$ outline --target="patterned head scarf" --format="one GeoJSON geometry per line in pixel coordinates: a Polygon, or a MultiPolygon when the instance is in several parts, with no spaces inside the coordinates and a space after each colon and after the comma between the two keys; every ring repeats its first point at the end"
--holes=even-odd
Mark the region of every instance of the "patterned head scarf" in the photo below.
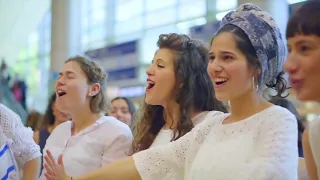
{"type": "Polygon", "coordinates": [[[243,30],[248,37],[256,52],[259,61],[261,65],[261,69],[262,73],[259,79],[259,85],[265,84],[275,80],[282,70],[283,66],[286,56],[286,48],[282,37],[279,29],[275,21],[271,16],[271,15],[261,9],[255,5],[249,3],[241,5],[236,11],[229,12],[223,19],[221,23],[220,28],[224,26],[229,24],[234,25],[238,27],[243,30]]]}

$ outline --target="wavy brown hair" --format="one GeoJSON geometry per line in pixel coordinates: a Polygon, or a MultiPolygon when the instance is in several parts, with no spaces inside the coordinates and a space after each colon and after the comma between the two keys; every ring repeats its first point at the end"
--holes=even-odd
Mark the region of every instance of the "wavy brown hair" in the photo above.
{"type": "MultiPolygon", "coordinates": [[[[174,136],[171,142],[178,139],[187,133],[194,127],[191,119],[192,111],[210,111],[215,110],[224,112],[228,112],[222,103],[215,98],[213,86],[212,82],[207,72],[207,66],[209,61],[208,50],[204,44],[198,41],[190,39],[187,35],[171,34],[164,34],[160,35],[157,43],[158,49],[165,48],[170,49],[174,55],[174,64],[176,84],[175,99],[176,103],[180,105],[180,120],[177,125],[177,127],[174,131],[174,136]]],[[[135,153],[149,148],[157,135],[165,123],[164,116],[164,108],[159,105],[151,105],[144,103],[144,104],[141,110],[142,117],[137,127],[137,132],[133,144],[133,153],[135,153]]]]}

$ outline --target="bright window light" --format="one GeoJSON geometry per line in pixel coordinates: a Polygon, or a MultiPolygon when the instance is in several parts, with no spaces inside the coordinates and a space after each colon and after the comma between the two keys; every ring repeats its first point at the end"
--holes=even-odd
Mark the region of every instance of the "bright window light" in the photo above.
{"type": "Polygon", "coordinates": [[[293,4],[306,1],[307,0],[287,0],[288,4],[293,4]]]}
{"type": "Polygon", "coordinates": [[[219,21],[221,21],[225,15],[229,12],[231,11],[225,11],[223,12],[217,13],[216,15],[216,19],[219,21]]]}

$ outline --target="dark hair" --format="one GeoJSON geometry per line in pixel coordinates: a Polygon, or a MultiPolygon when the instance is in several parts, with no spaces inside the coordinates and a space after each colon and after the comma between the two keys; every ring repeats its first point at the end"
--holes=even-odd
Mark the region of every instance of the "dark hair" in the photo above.
{"type": "MultiPolygon", "coordinates": [[[[158,49],[165,48],[170,49],[174,55],[174,67],[176,83],[176,87],[173,93],[176,94],[175,100],[180,106],[180,120],[174,132],[174,136],[172,141],[176,140],[186,134],[194,127],[191,118],[192,110],[201,111],[210,111],[214,110],[226,112],[227,111],[223,104],[215,98],[213,86],[212,82],[207,72],[207,68],[209,59],[208,49],[200,42],[189,38],[188,36],[173,33],[171,34],[161,34],[157,43],[158,49]]],[[[154,140],[154,139],[165,123],[164,116],[164,107],[157,105],[151,105],[144,103],[142,110],[142,117],[137,128],[137,134],[133,143],[133,153],[143,150],[148,149],[154,140]]]]}
{"type": "Polygon", "coordinates": [[[132,117],[132,122],[136,111],[136,109],[134,103],[129,99],[125,97],[117,97],[111,100],[111,103],[117,100],[124,100],[127,104],[129,109],[129,113],[130,113],[132,117]]]}
{"type": "Polygon", "coordinates": [[[41,122],[42,116],[42,114],[36,111],[32,111],[28,114],[27,121],[26,125],[32,129],[34,131],[39,129],[39,126],[41,122]]]}
{"type": "Polygon", "coordinates": [[[287,25],[286,33],[286,37],[287,39],[293,37],[298,34],[309,35],[315,35],[320,37],[320,19],[315,17],[320,17],[320,2],[316,0],[314,1],[308,1],[303,5],[291,16],[287,25]]]}
{"type": "Polygon", "coordinates": [[[293,114],[294,114],[297,120],[298,126],[298,142],[302,143],[302,134],[305,128],[302,122],[302,119],[298,113],[294,105],[290,100],[283,98],[271,98],[269,102],[275,105],[277,105],[287,109],[293,114]]]}
{"type": "Polygon", "coordinates": [[[52,110],[53,105],[56,100],[56,93],[54,93],[50,96],[47,107],[43,120],[42,124],[42,128],[45,128],[49,126],[54,125],[55,121],[55,117],[53,113],[53,108],[52,110]]]}
{"type": "Polygon", "coordinates": [[[93,61],[81,56],[74,56],[76,57],[69,58],[65,63],[71,62],[75,62],[79,64],[82,71],[86,74],[88,81],[87,83],[90,84],[99,83],[100,85],[100,89],[99,93],[92,97],[90,101],[90,110],[94,113],[99,113],[107,111],[108,106],[106,100],[105,88],[106,82],[106,73],[93,61]]]}
{"type": "MultiPolygon", "coordinates": [[[[261,69],[261,65],[258,59],[257,53],[256,52],[250,40],[244,31],[238,27],[234,25],[229,24],[224,26],[220,29],[219,30],[215,36],[216,36],[221,33],[226,32],[232,33],[235,39],[236,44],[238,49],[244,54],[248,62],[249,66],[255,69],[261,69]]],[[[263,85],[276,91],[276,95],[269,95],[272,97],[279,97],[283,98],[288,96],[288,93],[284,96],[282,95],[286,92],[287,88],[287,82],[283,76],[285,72],[281,71],[276,77],[276,78],[269,82],[266,82],[266,84],[262,84],[262,82],[258,80],[259,88],[263,85]]],[[[212,44],[214,37],[213,37],[211,41],[211,45],[212,44]]],[[[256,78],[259,79],[261,78],[256,78]]]]}

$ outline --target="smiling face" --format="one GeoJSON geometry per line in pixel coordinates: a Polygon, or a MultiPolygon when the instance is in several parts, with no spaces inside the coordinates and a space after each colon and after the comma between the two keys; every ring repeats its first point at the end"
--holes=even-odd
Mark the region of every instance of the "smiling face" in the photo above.
{"type": "Polygon", "coordinates": [[[285,71],[286,71],[290,74],[290,78],[291,84],[295,91],[296,91],[296,95],[299,100],[306,101],[320,101],[320,83],[319,79],[320,75],[320,37],[313,35],[297,35],[288,39],[288,47],[289,53],[288,58],[284,66],[285,71]]]}
{"type": "Polygon", "coordinates": [[[253,77],[256,76],[253,69],[249,67],[248,61],[245,55],[240,50],[237,46],[235,37],[232,33],[226,32],[222,32],[215,37],[212,42],[210,50],[210,61],[207,70],[213,82],[215,91],[216,98],[221,101],[226,100],[231,100],[248,93],[255,91],[253,81],[253,77]]]}
{"type": "Polygon", "coordinates": [[[87,84],[88,80],[86,75],[82,70],[77,62],[72,61],[65,64],[60,74],[59,75],[56,86],[57,100],[56,100],[60,111],[68,113],[68,112],[77,111],[81,106],[86,105],[90,106],[89,105],[90,98],[89,94],[90,90],[91,92],[92,86],[87,84]]]}
{"type": "Polygon", "coordinates": [[[176,82],[175,77],[174,57],[174,53],[170,50],[166,48],[160,48],[155,55],[151,65],[149,67],[146,72],[148,76],[147,83],[148,81],[148,85],[146,89],[146,93],[145,102],[151,105],[164,105],[170,101],[172,101],[174,96],[176,82]]]}
{"type": "Polygon", "coordinates": [[[122,122],[130,126],[132,122],[132,118],[133,118],[129,110],[129,106],[127,102],[123,99],[115,99],[117,100],[113,100],[111,104],[112,104],[112,112],[111,110],[110,115],[116,118],[122,122]]]}

